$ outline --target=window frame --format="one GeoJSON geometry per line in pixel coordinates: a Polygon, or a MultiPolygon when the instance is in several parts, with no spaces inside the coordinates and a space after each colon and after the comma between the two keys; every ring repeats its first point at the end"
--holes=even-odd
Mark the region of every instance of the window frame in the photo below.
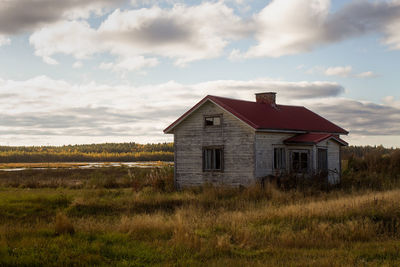
{"type": "Polygon", "coordinates": [[[202,149],[202,166],[203,172],[223,172],[224,170],[224,146],[203,146],[202,149]],[[208,169],[206,169],[206,160],[207,162],[206,156],[206,152],[207,150],[211,150],[212,152],[212,156],[211,163],[212,167],[208,169]],[[220,150],[220,169],[217,169],[215,168],[216,162],[215,160],[216,150],[220,150]]]}
{"type": "Polygon", "coordinates": [[[290,169],[292,172],[299,173],[309,173],[311,169],[311,162],[312,164],[311,158],[311,154],[309,149],[291,149],[289,155],[290,153],[290,169]],[[307,168],[305,169],[302,168],[295,169],[294,166],[294,153],[299,153],[299,166],[301,167],[302,163],[302,158],[301,154],[306,154],[307,156],[307,168]]]}
{"type": "Polygon", "coordinates": [[[223,120],[222,122],[223,117],[222,114],[213,114],[209,115],[204,115],[203,118],[203,127],[206,128],[221,127],[222,125],[223,120]],[[210,118],[214,119],[215,118],[219,118],[220,122],[218,125],[212,124],[214,125],[207,125],[206,120],[208,119],[210,118]]]}
{"type": "Polygon", "coordinates": [[[328,149],[323,147],[317,147],[317,170],[320,171],[328,171],[329,166],[328,163],[328,149]],[[326,153],[325,156],[326,156],[325,161],[326,166],[325,167],[327,168],[321,168],[320,163],[321,163],[320,160],[320,150],[326,151],[324,152],[326,153]]]}
{"type": "Polygon", "coordinates": [[[277,147],[273,147],[273,169],[276,170],[286,170],[287,168],[287,161],[286,152],[286,148],[281,146],[275,146],[277,147]],[[277,159],[276,152],[278,149],[280,152],[280,163],[282,164],[279,164],[279,160],[277,163],[277,159]],[[282,166],[277,166],[280,165],[282,166]]]}

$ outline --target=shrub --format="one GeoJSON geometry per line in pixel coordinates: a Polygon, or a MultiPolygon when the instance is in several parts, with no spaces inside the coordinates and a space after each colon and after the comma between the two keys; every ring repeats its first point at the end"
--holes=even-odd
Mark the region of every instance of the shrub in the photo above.
{"type": "Polygon", "coordinates": [[[133,190],[140,191],[146,187],[150,187],[154,190],[160,192],[171,192],[175,190],[174,183],[174,169],[170,167],[165,167],[161,168],[141,169],[135,168],[133,173],[129,170],[129,176],[131,177],[133,190]]]}
{"type": "Polygon", "coordinates": [[[74,234],[75,232],[74,226],[73,225],[70,221],[68,217],[64,214],[63,213],[59,213],[56,215],[55,222],[55,233],[56,235],[67,234],[74,234]]]}

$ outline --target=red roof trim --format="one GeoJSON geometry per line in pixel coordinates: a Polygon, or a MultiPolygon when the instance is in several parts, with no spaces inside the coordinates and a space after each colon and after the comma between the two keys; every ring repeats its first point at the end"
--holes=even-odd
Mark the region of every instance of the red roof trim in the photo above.
{"type": "Polygon", "coordinates": [[[332,139],[345,147],[349,144],[343,140],[337,136],[336,136],[332,134],[310,133],[305,133],[307,134],[300,134],[289,138],[285,140],[284,139],[284,143],[289,144],[316,144],[320,142],[328,139],[332,139]]]}

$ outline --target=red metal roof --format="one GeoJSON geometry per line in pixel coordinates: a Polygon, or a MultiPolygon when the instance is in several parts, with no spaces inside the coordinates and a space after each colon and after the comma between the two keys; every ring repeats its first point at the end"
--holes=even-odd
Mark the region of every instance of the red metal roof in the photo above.
{"type": "Polygon", "coordinates": [[[273,105],[248,101],[227,98],[208,95],[163,131],[167,133],[171,130],[195,110],[208,100],[213,102],[232,114],[255,129],[257,130],[292,131],[315,132],[342,134],[347,134],[349,132],[304,107],[300,106],[277,105],[273,105]]]}
{"type": "Polygon", "coordinates": [[[316,144],[324,140],[329,139],[333,139],[339,143],[345,146],[349,145],[348,144],[337,136],[332,134],[320,133],[308,133],[304,134],[300,134],[289,138],[285,140],[284,139],[284,143],[291,144],[316,144]]]}

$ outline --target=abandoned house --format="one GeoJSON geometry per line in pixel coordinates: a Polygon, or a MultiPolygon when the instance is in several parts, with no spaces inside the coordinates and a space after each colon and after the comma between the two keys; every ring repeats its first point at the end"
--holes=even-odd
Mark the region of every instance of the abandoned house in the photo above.
{"type": "Polygon", "coordinates": [[[347,131],[315,113],[302,106],[276,105],[276,93],[270,92],[256,94],[256,102],[246,101],[208,95],[164,130],[165,133],[174,135],[175,165],[175,182],[177,187],[200,185],[204,183],[222,184],[235,186],[244,185],[249,185],[264,177],[271,175],[279,175],[286,172],[309,174],[320,172],[325,172],[329,183],[336,183],[340,180],[341,166],[340,149],[348,144],[339,137],[342,134],[348,135],[347,131]]]}

